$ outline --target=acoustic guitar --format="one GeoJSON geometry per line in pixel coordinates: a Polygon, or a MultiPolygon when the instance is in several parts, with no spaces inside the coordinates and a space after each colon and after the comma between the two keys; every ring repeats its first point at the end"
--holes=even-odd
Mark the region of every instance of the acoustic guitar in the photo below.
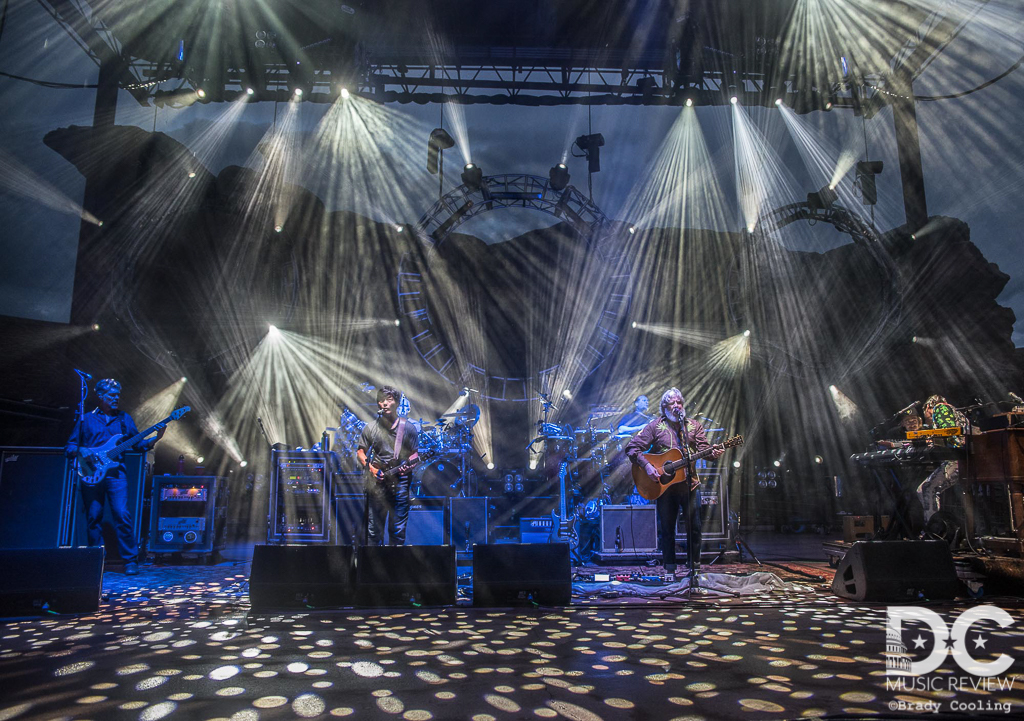
{"type": "MultiPolygon", "coordinates": [[[[658,470],[660,478],[654,479],[649,476],[644,466],[634,464],[631,469],[634,483],[640,495],[647,500],[654,501],[664,493],[666,489],[678,483],[689,480],[691,489],[696,488],[700,481],[695,470],[689,467],[688,463],[711,456],[714,451],[713,447],[702,451],[690,453],[688,459],[684,457],[680,449],[674,448],[660,454],[647,453],[642,456],[658,470]]],[[[741,434],[728,439],[722,445],[725,449],[741,445],[744,441],[741,434]]]]}

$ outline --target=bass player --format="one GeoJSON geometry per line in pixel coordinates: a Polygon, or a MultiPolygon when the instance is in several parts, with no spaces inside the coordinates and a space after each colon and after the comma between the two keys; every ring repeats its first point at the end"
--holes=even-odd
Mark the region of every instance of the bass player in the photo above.
{"type": "MultiPolygon", "coordinates": [[[[103,546],[102,523],[104,497],[108,500],[114,520],[121,557],[125,562],[124,573],[135,576],[138,572],[138,540],[135,536],[132,518],[128,506],[128,481],[125,466],[118,461],[97,484],[80,483],[87,521],[88,546],[103,546]]],[[[94,389],[98,399],[98,407],[85,415],[76,423],[64,451],[69,458],[87,456],[114,436],[131,437],[140,433],[132,417],[118,408],[121,390],[119,381],[109,378],[98,381],[94,389]]],[[[157,434],[138,443],[136,449],[146,451],[150,450],[166,431],[166,424],[162,423],[155,427],[157,434]]]]}
{"type": "Polygon", "coordinates": [[[360,438],[357,455],[360,464],[367,469],[367,532],[369,545],[380,545],[383,541],[386,520],[390,545],[404,545],[410,506],[410,491],[411,471],[419,461],[418,446],[418,430],[414,424],[396,414],[402,393],[392,386],[382,386],[377,392],[378,415],[376,421],[365,425],[360,438]]]}
{"type": "MultiPolygon", "coordinates": [[[[686,416],[685,401],[679,389],[671,388],[662,395],[660,406],[661,415],[647,423],[627,444],[625,452],[631,463],[644,469],[651,478],[658,482],[659,470],[645,458],[645,453],[663,453],[673,448],[679,448],[685,457],[693,451],[705,451],[710,449],[712,458],[719,458],[724,452],[724,447],[711,445],[706,438],[705,430],[699,422],[686,416]]],[[[685,513],[687,532],[687,563],[690,575],[699,570],[702,530],[700,483],[693,474],[693,483],[681,482],[669,487],[657,499],[658,538],[665,572],[673,575],[676,570],[675,528],[680,511],[685,513]]]]}

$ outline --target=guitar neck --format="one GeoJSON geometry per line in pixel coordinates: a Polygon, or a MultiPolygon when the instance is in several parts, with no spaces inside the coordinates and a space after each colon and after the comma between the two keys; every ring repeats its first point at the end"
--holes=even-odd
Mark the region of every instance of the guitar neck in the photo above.
{"type": "Polygon", "coordinates": [[[116,457],[134,446],[141,440],[154,431],[162,423],[168,422],[172,419],[168,418],[152,426],[114,447],[108,454],[112,457],[116,457]]]}

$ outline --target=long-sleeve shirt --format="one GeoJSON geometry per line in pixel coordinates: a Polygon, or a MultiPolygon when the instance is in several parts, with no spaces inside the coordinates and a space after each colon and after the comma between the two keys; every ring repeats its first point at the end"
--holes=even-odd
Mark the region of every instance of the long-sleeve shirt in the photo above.
{"type": "MultiPolygon", "coordinates": [[[[65,452],[68,457],[74,456],[80,448],[94,448],[102,445],[113,436],[122,435],[122,441],[138,434],[139,430],[131,416],[122,411],[118,411],[114,416],[103,415],[98,408],[85,414],[75,426],[65,447],[65,452]]],[[[140,450],[148,450],[154,446],[157,439],[155,435],[138,443],[136,448],[140,450]]]]}
{"type": "MultiPolygon", "coordinates": [[[[679,437],[670,421],[663,416],[651,421],[632,438],[626,446],[625,453],[632,463],[639,465],[643,465],[640,455],[648,452],[655,453],[663,453],[672,448],[680,448],[679,437]]],[[[697,420],[688,418],[685,422],[684,441],[689,448],[698,451],[703,451],[711,448],[703,427],[697,420]]]]}

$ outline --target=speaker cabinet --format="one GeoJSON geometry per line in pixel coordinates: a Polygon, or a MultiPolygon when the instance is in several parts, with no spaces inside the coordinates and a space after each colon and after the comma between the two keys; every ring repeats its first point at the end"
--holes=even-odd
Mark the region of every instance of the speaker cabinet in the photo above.
{"type": "Polygon", "coordinates": [[[335,526],[335,538],[337,545],[357,545],[362,539],[363,534],[365,493],[336,495],[333,501],[333,522],[335,526]]]}
{"type": "Polygon", "coordinates": [[[656,506],[652,504],[643,506],[621,505],[607,505],[601,507],[601,553],[648,553],[657,551],[657,529],[656,506]]]}
{"type": "Polygon", "coordinates": [[[406,529],[406,545],[445,545],[445,529],[446,499],[423,499],[418,499],[422,505],[411,506],[406,529]],[[428,500],[432,503],[421,503],[428,500]]]}
{"type": "Polygon", "coordinates": [[[0,551],[0,615],[36,614],[45,612],[68,613],[87,613],[98,611],[101,595],[104,553],[103,548],[80,548],[38,549],[4,549],[0,551]]]}
{"type": "Polygon", "coordinates": [[[353,550],[351,546],[282,546],[256,545],[254,549],[249,585],[250,600],[253,610],[288,608],[329,607],[352,605],[354,600],[353,550]]]}
{"type": "Polygon", "coordinates": [[[357,561],[357,605],[367,607],[396,606],[446,606],[455,604],[457,579],[455,547],[442,545],[435,545],[407,546],[366,546],[358,548],[357,561]]]}
{"type": "Polygon", "coordinates": [[[473,558],[473,606],[512,606],[523,605],[566,606],[571,602],[571,573],[569,544],[564,543],[545,543],[541,544],[492,544],[475,546],[473,558]]]}
{"type": "Polygon", "coordinates": [[[917,602],[922,600],[953,599],[958,594],[959,585],[949,546],[943,541],[905,541],[859,541],[854,544],[840,562],[832,583],[832,592],[838,596],[858,601],[901,602],[917,602]]]}
{"type": "Polygon", "coordinates": [[[0,451],[0,548],[54,548],[68,544],[70,512],[74,497],[74,485],[70,477],[70,464],[66,459],[62,448],[40,447],[2,447],[0,451]]]}

